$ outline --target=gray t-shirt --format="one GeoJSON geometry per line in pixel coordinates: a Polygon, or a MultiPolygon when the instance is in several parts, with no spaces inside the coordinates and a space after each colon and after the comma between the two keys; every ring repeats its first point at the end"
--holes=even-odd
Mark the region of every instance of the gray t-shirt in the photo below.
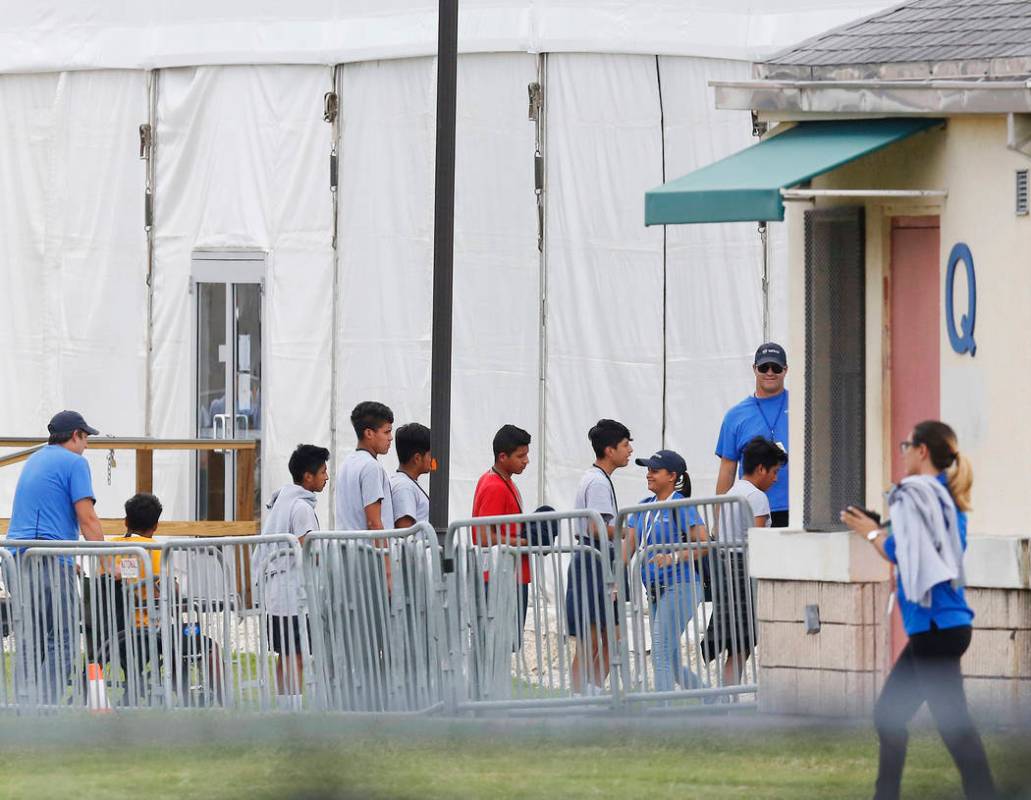
{"type": "Polygon", "coordinates": [[[399,471],[391,475],[389,479],[394,518],[392,524],[403,517],[410,516],[417,522],[429,521],[429,498],[420,485],[408,475],[399,471]]]}
{"type": "Polygon", "coordinates": [[[338,470],[335,483],[335,529],[341,531],[360,531],[368,528],[365,512],[366,506],[381,500],[381,518],[384,529],[393,528],[395,518],[392,505],[389,478],[378,459],[366,450],[358,450],[345,457],[338,470]]]}
{"type": "MultiPolygon", "coordinates": [[[[617,511],[617,501],[611,481],[607,474],[600,467],[593,466],[584,473],[579,485],[574,502],[574,509],[590,509],[598,512],[607,525],[613,524],[617,511]]],[[[577,531],[579,536],[584,537],[588,536],[586,520],[577,520],[577,531]]]]}

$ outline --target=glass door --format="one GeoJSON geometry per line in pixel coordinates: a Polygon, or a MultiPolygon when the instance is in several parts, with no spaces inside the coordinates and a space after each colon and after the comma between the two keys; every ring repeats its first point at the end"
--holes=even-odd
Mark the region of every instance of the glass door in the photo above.
{"type": "MultiPolygon", "coordinates": [[[[262,289],[254,259],[240,259],[241,254],[219,254],[200,259],[194,255],[194,274],[197,315],[196,388],[196,436],[202,439],[256,439],[253,519],[260,519],[261,415],[261,363],[262,289]]],[[[196,469],[196,515],[198,520],[233,520],[236,515],[236,451],[226,449],[198,450],[196,469]]],[[[264,268],[264,253],[260,257],[260,273],[264,268]]]]}

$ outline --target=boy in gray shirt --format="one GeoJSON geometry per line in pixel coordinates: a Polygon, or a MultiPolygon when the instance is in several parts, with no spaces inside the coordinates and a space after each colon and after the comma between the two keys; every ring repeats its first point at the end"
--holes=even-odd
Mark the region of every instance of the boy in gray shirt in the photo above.
{"type": "MultiPolygon", "coordinates": [[[[292,551],[277,544],[261,544],[252,553],[251,574],[256,597],[261,600],[266,617],[270,647],[277,655],[276,668],[277,705],[282,709],[300,710],[303,682],[303,643],[301,627],[310,628],[306,614],[302,614],[303,576],[301,565],[296,563],[292,551]]],[[[327,464],[330,454],[328,449],[310,444],[300,444],[290,457],[288,465],[293,482],[276,490],[267,506],[268,510],[262,528],[262,534],[289,533],[301,539],[309,533],[321,529],[316,512],[317,494],[323,490],[328,480],[327,464]]],[[[307,640],[310,649],[310,631],[307,640]]]]}
{"type": "MultiPolygon", "coordinates": [[[[603,686],[608,675],[609,649],[608,632],[605,625],[605,605],[612,602],[605,589],[600,558],[607,558],[613,569],[617,568],[614,521],[619,509],[611,474],[629,463],[633,451],[629,428],[615,420],[601,419],[587,434],[597,458],[581,479],[574,502],[574,508],[598,511],[606,526],[604,531],[590,530],[586,520],[578,521],[577,536],[580,545],[594,548],[596,552],[581,550],[574,554],[567,573],[566,614],[569,633],[577,642],[571,669],[574,692],[583,692],[585,684],[589,693],[603,686]]],[[[615,624],[619,623],[618,613],[613,613],[615,624]]],[[[616,580],[624,580],[619,574],[616,580]]]]}
{"type": "Polygon", "coordinates": [[[418,423],[409,423],[399,428],[396,433],[395,448],[399,463],[399,469],[389,478],[393,509],[393,525],[397,528],[409,528],[418,522],[429,521],[429,496],[419,482],[420,475],[430,473],[432,466],[432,456],[430,446],[430,429],[418,423]]]}
{"type": "Polygon", "coordinates": [[[392,411],[384,404],[372,401],[358,403],[352,412],[351,419],[357,438],[357,449],[343,460],[336,475],[335,528],[341,531],[382,530],[393,528],[394,520],[389,477],[377,458],[388,453],[393,438],[392,427],[394,417],[392,411]]]}
{"type": "MultiPolygon", "coordinates": [[[[366,543],[374,548],[371,553],[364,542],[359,546],[347,546],[344,552],[357,561],[354,572],[345,566],[346,574],[356,574],[357,580],[339,588],[338,596],[342,603],[329,624],[336,627],[336,635],[359,637],[354,651],[345,657],[346,663],[334,666],[369,688],[359,704],[366,710],[385,710],[387,699],[382,693],[386,684],[387,626],[381,610],[388,607],[392,586],[392,557],[388,539],[373,539],[366,543]]],[[[385,404],[365,400],[352,410],[351,420],[357,439],[356,450],[344,458],[337,472],[335,487],[335,529],[339,531],[387,531],[395,526],[388,474],[377,458],[388,453],[393,437],[393,413],[385,404]]]]}

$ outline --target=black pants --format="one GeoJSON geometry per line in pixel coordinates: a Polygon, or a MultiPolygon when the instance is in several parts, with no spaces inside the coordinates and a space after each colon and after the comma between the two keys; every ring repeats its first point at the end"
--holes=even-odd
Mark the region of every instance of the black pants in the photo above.
{"type": "Polygon", "coordinates": [[[785,510],[775,511],[771,511],[771,527],[776,528],[785,528],[789,526],[789,512],[786,508],[785,510]]]}
{"type": "Polygon", "coordinates": [[[933,627],[930,631],[912,636],[886,681],[875,708],[874,719],[880,743],[880,755],[875,800],[887,800],[898,798],[908,742],[907,724],[923,703],[927,702],[941,736],[961,775],[965,797],[979,799],[996,797],[984,747],[968,711],[959,660],[970,644],[971,626],[944,629],[933,627]]]}

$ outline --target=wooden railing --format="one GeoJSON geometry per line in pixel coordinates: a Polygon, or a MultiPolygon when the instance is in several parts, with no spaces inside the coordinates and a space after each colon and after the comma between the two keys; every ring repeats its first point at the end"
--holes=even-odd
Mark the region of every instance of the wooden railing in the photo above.
{"type": "MultiPolygon", "coordinates": [[[[162,439],[138,437],[91,437],[89,446],[95,450],[135,450],[136,492],[153,492],[153,452],[159,450],[236,451],[235,510],[235,521],[161,521],[158,533],[163,536],[213,536],[246,535],[259,533],[259,523],[254,516],[254,500],[257,439],[162,439]]],[[[0,467],[24,461],[46,444],[46,439],[35,437],[0,437],[0,448],[20,448],[15,452],[0,456],[0,467]]],[[[105,535],[116,535],[124,532],[124,521],[120,519],[101,519],[105,535]]],[[[6,535],[10,519],[0,517],[0,535],[6,535]]]]}

